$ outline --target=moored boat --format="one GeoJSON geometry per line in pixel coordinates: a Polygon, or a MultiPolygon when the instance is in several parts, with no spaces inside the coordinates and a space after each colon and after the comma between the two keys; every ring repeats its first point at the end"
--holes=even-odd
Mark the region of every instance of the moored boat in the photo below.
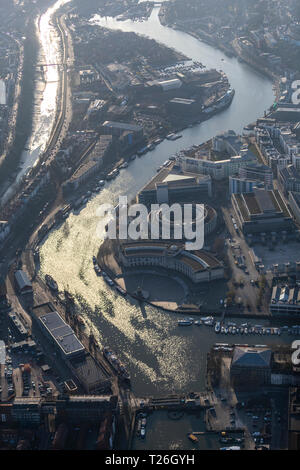
{"type": "Polygon", "coordinates": [[[106,347],[104,348],[103,349],[103,355],[105,358],[109,363],[113,369],[118,375],[121,379],[128,381],[130,381],[130,377],[125,367],[117,357],[114,353],[113,351],[106,347]]]}
{"type": "Polygon", "coordinates": [[[45,279],[46,283],[49,288],[55,292],[59,291],[58,290],[58,286],[57,283],[50,275],[46,274],[45,279]]]}
{"type": "Polygon", "coordinates": [[[194,322],[195,321],[191,318],[187,318],[178,320],[178,326],[189,326],[193,324],[194,322]]]}

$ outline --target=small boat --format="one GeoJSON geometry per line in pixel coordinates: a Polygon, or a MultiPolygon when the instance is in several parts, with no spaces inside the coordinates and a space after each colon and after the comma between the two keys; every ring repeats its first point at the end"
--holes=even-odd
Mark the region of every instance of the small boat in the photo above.
{"type": "Polygon", "coordinates": [[[204,322],[211,321],[213,321],[213,317],[211,316],[207,316],[209,317],[203,317],[200,319],[204,322]]]}
{"type": "Polygon", "coordinates": [[[216,323],[215,328],[215,332],[218,333],[220,333],[221,329],[221,325],[219,321],[217,322],[216,323]]]}
{"type": "Polygon", "coordinates": [[[201,326],[203,323],[201,320],[197,320],[193,323],[197,326],[201,326]]]}
{"type": "Polygon", "coordinates": [[[101,271],[102,273],[101,268],[97,265],[95,265],[94,267],[95,273],[96,271],[97,276],[101,276],[101,271]]]}
{"type": "Polygon", "coordinates": [[[120,378],[128,382],[130,381],[130,377],[129,374],[124,366],[114,353],[114,352],[109,349],[109,348],[105,347],[102,352],[103,352],[103,355],[107,361],[108,361],[112,368],[116,371],[120,378]]]}
{"type": "Polygon", "coordinates": [[[194,443],[197,443],[198,442],[198,438],[192,433],[188,434],[188,439],[194,443]]]}
{"type": "Polygon", "coordinates": [[[114,178],[114,174],[111,172],[106,176],[106,180],[109,181],[113,179],[114,178]]]}
{"type": "Polygon", "coordinates": [[[58,291],[58,287],[57,283],[50,275],[46,274],[45,278],[47,286],[53,291],[56,292],[58,291]]]}
{"type": "Polygon", "coordinates": [[[105,278],[103,275],[105,281],[108,285],[112,287],[114,286],[114,283],[106,274],[105,278]]]}
{"type": "Polygon", "coordinates": [[[185,318],[187,319],[178,320],[178,326],[189,326],[193,324],[194,322],[195,321],[191,318],[185,318]]]}
{"type": "Polygon", "coordinates": [[[178,139],[182,137],[182,135],[180,134],[170,133],[172,134],[168,134],[166,137],[167,140],[171,140],[173,141],[178,139]]]}
{"type": "Polygon", "coordinates": [[[127,294],[127,293],[121,286],[117,285],[116,288],[116,289],[121,295],[126,296],[127,294]]]}

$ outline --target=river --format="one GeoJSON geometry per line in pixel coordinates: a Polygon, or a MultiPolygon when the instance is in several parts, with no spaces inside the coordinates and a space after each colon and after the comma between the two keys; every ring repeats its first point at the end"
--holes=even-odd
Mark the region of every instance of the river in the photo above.
{"type": "MultiPolygon", "coordinates": [[[[56,279],[61,290],[65,288],[74,294],[79,301],[88,324],[103,345],[108,345],[114,349],[129,369],[132,379],[132,390],[139,396],[177,391],[202,390],[205,386],[206,355],[213,342],[224,340],[210,329],[202,327],[178,328],[175,314],[168,314],[148,306],[142,308],[132,301],[120,297],[105,284],[102,278],[97,278],[94,272],[91,260],[97,252],[101,242],[96,235],[97,216],[96,210],[100,203],[115,201],[119,194],[126,194],[131,198],[155,173],[157,168],[172,154],[182,149],[205,141],[221,131],[231,129],[240,132],[245,125],[262,115],[273,102],[272,83],[267,79],[234,58],[228,58],[220,51],[186,34],[160,25],[158,17],[158,10],[156,7],[146,22],[118,22],[114,19],[95,17],[93,22],[105,27],[144,34],[180,51],[194,60],[200,61],[209,68],[213,67],[224,70],[236,92],[233,102],[228,109],[208,121],[182,132],[183,138],[174,142],[165,140],[154,151],[139,159],[134,160],[126,170],[122,170],[118,178],[107,184],[100,194],[92,198],[79,214],[72,213],[61,227],[50,234],[41,249],[41,274],[50,274],[56,279]]],[[[280,337],[264,337],[264,343],[277,343],[289,339],[280,337]]],[[[226,337],[226,341],[242,342],[242,338],[226,337]]]]}
{"type": "Polygon", "coordinates": [[[32,131],[26,147],[22,153],[18,170],[14,183],[8,189],[4,195],[2,201],[5,202],[14,192],[21,180],[32,167],[36,165],[46,146],[50,138],[52,129],[55,122],[57,107],[57,100],[59,88],[60,76],[59,68],[56,64],[60,64],[60,39],[56,29],[52,23],[52,18],[56,11],[71,0],[59,0],[36,20],[36,29],[40,44],[38,56],[38,64],[54,64],[44,67],[44,73],[37,69],[34,77],[35,81],[35,96],[32,131]]]}

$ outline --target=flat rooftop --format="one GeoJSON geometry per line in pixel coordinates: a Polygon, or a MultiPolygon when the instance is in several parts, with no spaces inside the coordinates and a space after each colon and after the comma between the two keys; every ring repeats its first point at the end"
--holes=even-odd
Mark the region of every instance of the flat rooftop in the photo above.
{"type": "Polygon", "coordinates": [[[296,262],[300,261],[300,243],[295,241],[290,241],[286,244],[281,243],[276,246],[276,250],[272,251],[268,249],[263,245],[259,245],[255,244],[252,248],[256,256],[261,259],[261,263],[264,265],[266,270],[272,269],[273,265],[278,264],[282,264],[296,262]]]}
{"type": "Polygon", "coordinates": [[[251,193],[247,193],[237,194],[233,195],[236,201],[245,220],[249,220],[249,216],[260,215],[273,212],[275,217],[275,214],[282,214],[286,217],[292,217],[278,190],[273,190],[257,189],[251,193]]]}
{"type": "Polygon", "coordinates": [[[120,122],[112,121],[105,121],[102,125],[102,127],[112,128],[117,129],[124,130],[128,130],[134,132],[138,132],[142,130],[142,127],[138,126],[133,124],[120,122]]]}
{"type": "Polygon", "coordinates": [[[192,173],[187,171],[183,171],[177,172],[174,168],[177,162],[173,162],[167,167],[162,168],[142,189],[140,192],[155,190],[158,183],[167,183],[173,186],[177,185],[180,186],[185,185],[196,184],[200,180],[206,181],[211,179],[208,175],[203,175],[196,173],[192,173]]]}
{"type": "Polygon", "coordinates": [[[173,99],[168,102],[170,103],[177,104],[190,105],[195,103],[195,100],[191,99],[179,98],[173,98],[173,99]]]}
{"type": "Polygon", "coordinates": [[[39,318],[43,326],[58,345],[65,355],[71,357],[73,354],[82,352],[83,353],[85,349],[81,342],[78,339],[71,327],[62,319],[58,313],[54,311],[41,316],[39,318]]]}

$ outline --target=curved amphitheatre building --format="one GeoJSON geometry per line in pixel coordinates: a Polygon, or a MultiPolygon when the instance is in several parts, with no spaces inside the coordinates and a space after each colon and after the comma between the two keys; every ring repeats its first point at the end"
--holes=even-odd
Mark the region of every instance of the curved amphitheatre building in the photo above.
{"type": "Polygon", "coordinates": [[[196,283],[208,282],[224,278],[224,265],[212,255],[203,250],[190,251],[186,251],[183,243],[169,243],[161,241],[145,241],[141,240],[136,242],[128,242],[120,243],[119,250],[119,263],[125,267],[139,267],[150,266],[160,267],[181,273],[196,283]]]}
{"type": "Polygon", "coordinates": [[[170,214],[169,212],[163,213],[162,209],[152,210],[149,216],[149,222],[154,219],[158,222],[160,232],[160,236],[162,231],[162,227],[165,221],[166,226],[170,225],[170,239],[176,239],[175,235],[177,226],[182,227],[183,235],[182,239],[185,240],[184,236],[185,226],[190,225],[194,232],[197,221],[204,223],[204,236],[206,237],[213,233],[216,228],[218,216],[216,210],[211,206],[207,204],[199,205],[192,203],[192,214],[191,221],[187,222],[184,221],[184,203],[177,203],[181,208],[181,213],[177,219],[175,214],[171,210],[170,214]]]}

